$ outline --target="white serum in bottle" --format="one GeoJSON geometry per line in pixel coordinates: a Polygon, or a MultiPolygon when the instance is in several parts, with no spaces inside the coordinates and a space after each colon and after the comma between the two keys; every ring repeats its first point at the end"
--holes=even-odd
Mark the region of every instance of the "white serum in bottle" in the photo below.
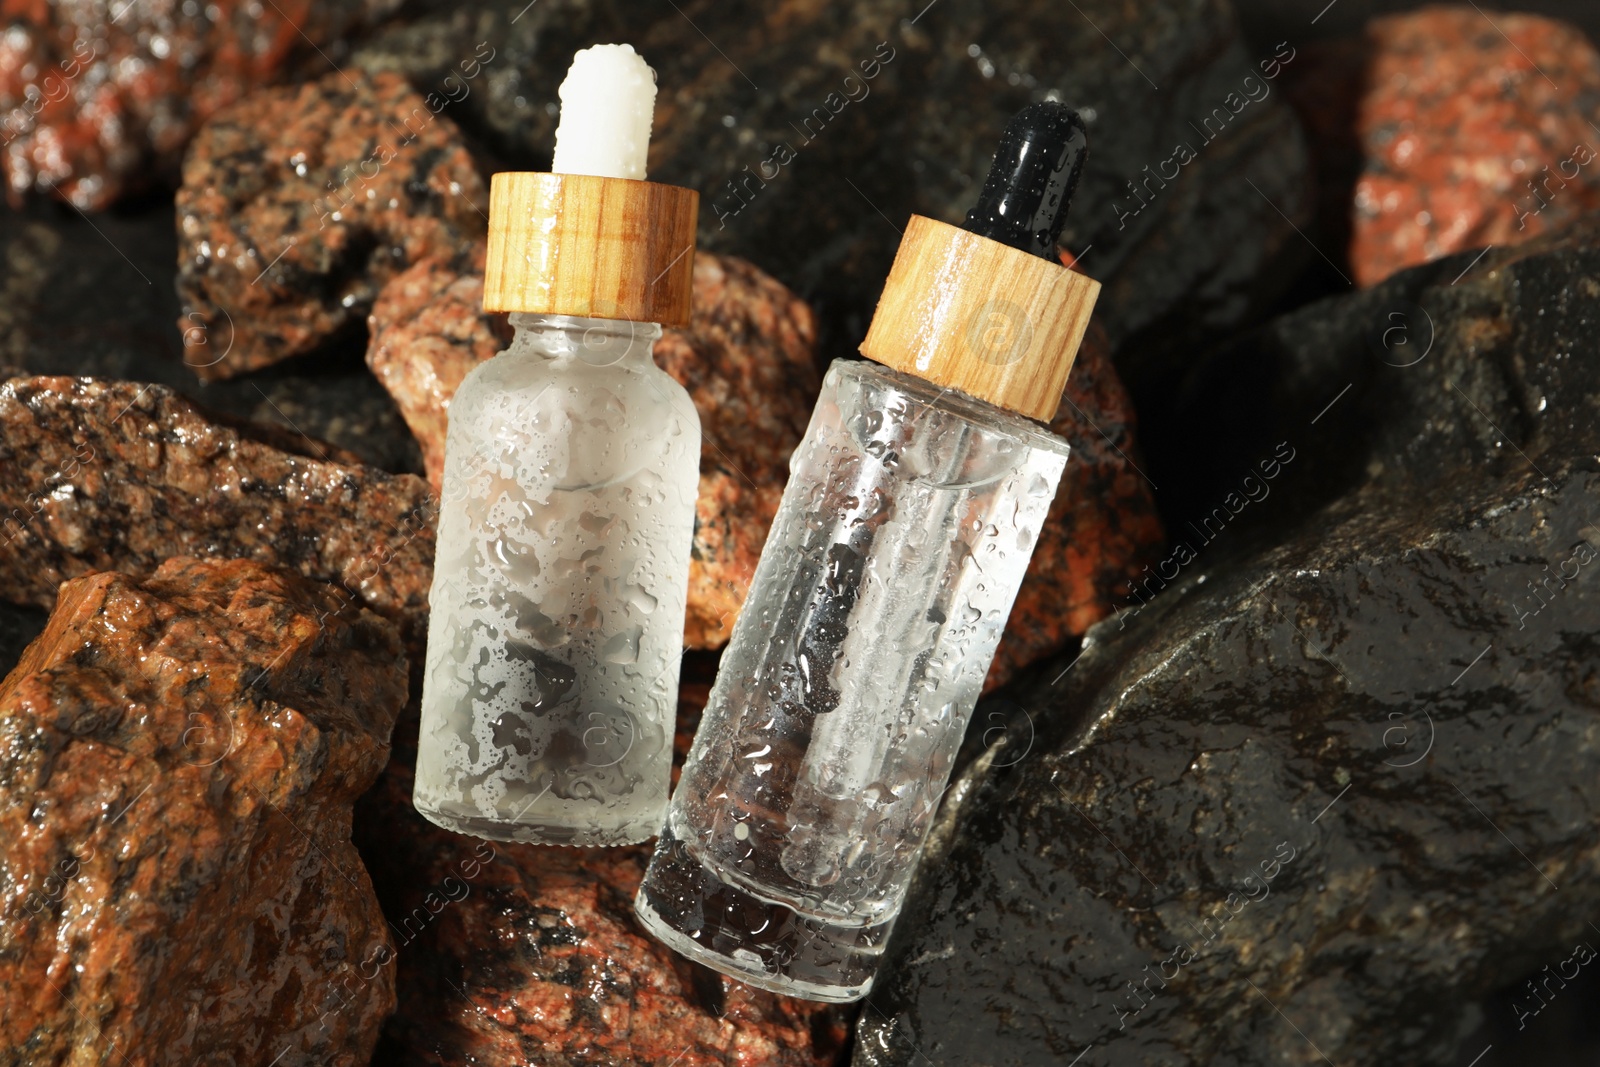
{"type": "Polygon", "coordinates": [[[561,88],[562,113],[552,174],[499,174],[494,179],[485,308],[510,311],[516,336],[508,349],[471,372],[451,401],[414,796],[417,811],[446,829],[494,839],[565,845],[617,845],[642,841],[659,830],[667,796],[700,448],[699,418],[686,391],[652,361],[661,322],[686,323],[696,201],[693,192],[643,181],[655,94],[654,73],[629,45],[602,45],[578,53],[561,88]],[[686,241],[673,261],[671,241],[686,241]]]}

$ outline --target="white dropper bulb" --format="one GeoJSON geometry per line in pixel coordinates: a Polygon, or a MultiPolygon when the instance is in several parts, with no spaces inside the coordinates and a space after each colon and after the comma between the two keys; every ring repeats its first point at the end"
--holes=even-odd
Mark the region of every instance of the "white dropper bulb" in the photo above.
{"type": "Polygon", "coordinates": [[[644,180],[656,91],[655,72],[629,44],[598,45],[577,52],[559,91],[561,106],[552,171],[558,173],[644,180]]]}

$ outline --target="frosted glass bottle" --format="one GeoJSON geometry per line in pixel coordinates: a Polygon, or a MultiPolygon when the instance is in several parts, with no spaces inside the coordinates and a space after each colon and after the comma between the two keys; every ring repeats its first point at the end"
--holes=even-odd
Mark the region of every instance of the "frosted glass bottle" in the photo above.
{"type": "Polygon", "coordinates": [[[837,361],[829,371],[736,628],[635,907],[649,931],[679,951],[759,987],[829,1002],[858,999],[870,983],[1066,462],[1068,445],[1027,418],[875,363],[837,361]]]}
{"type": "Polygon", "coordinates": [[[550,844],[615,845],[642,841],[658,831],[667,797],[700,448],[699,417],[685,389],[653,363],[651,349],[662,328],[653,324],[518,312],[511,347],[469,373],[451,402],[439,525],[414,800],[418,811],[442,827],[482,837],[550,844]]]}

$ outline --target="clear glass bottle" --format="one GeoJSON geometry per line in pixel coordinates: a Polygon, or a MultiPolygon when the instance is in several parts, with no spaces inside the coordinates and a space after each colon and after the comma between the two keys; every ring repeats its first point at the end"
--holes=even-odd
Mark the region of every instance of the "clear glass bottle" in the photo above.
{"type": "Polygon", "coordinates": [[[642,841],[658,831],[667,797],[700,448],[699,417],[685,389],[654,364],[651,353],[658,325],[560,315],[512,314],[516,335],[509,349],[470,372],[450,405],[414,801],[418,811],[440,826],[481,837],[552,844],[611,845],[642,841]]]}
{"type": "Polygon", "coordinates": [[[1067,460],[1068,445],[1040,425],[1055,412],[1099,285],[1060,266],[1054,245],[1087,146],[1082,120],[1059,103],[1025,108],[1009,125],[979,203],[961,228],[912,216],[861,352],[878,362],[837,361],[831,366],[730,642],[634,909],[648,930],[681,953],[755,986],[821,1001],[850,1001],[868,991],[1067,460]]]}
{"type": "Polygon", "coordinates": [[[1067,443],[1025,419],[874,363],[838,361],[830,369],[732,641],[727,651],[636,909],[651,933],[694,958],[721,957],[722,969],[756,986],[823,1000],[853,1000],[866,992],[1067,459],[1067,443]]]}

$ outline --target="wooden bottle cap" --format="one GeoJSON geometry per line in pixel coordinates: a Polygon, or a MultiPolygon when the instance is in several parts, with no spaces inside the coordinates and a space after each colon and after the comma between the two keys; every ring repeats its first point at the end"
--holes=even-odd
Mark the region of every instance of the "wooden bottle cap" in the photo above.
{"type": "Polygon", "coordinates": [[[483,305],[486,311],[534,312],[658,323],[667,326],[686,326],[690,319],[693,258],[698,211],[697,191],[653,182],[575,174],[504,172],[493,175],[483,305]]]}
{"type": "Polygon", "coordinates": [[[1030,253],[923,216],[912,215],[860,352],[874,361],[1046,423],[1054,416],[1101,286],[1092,279],[1030,253]]]}

